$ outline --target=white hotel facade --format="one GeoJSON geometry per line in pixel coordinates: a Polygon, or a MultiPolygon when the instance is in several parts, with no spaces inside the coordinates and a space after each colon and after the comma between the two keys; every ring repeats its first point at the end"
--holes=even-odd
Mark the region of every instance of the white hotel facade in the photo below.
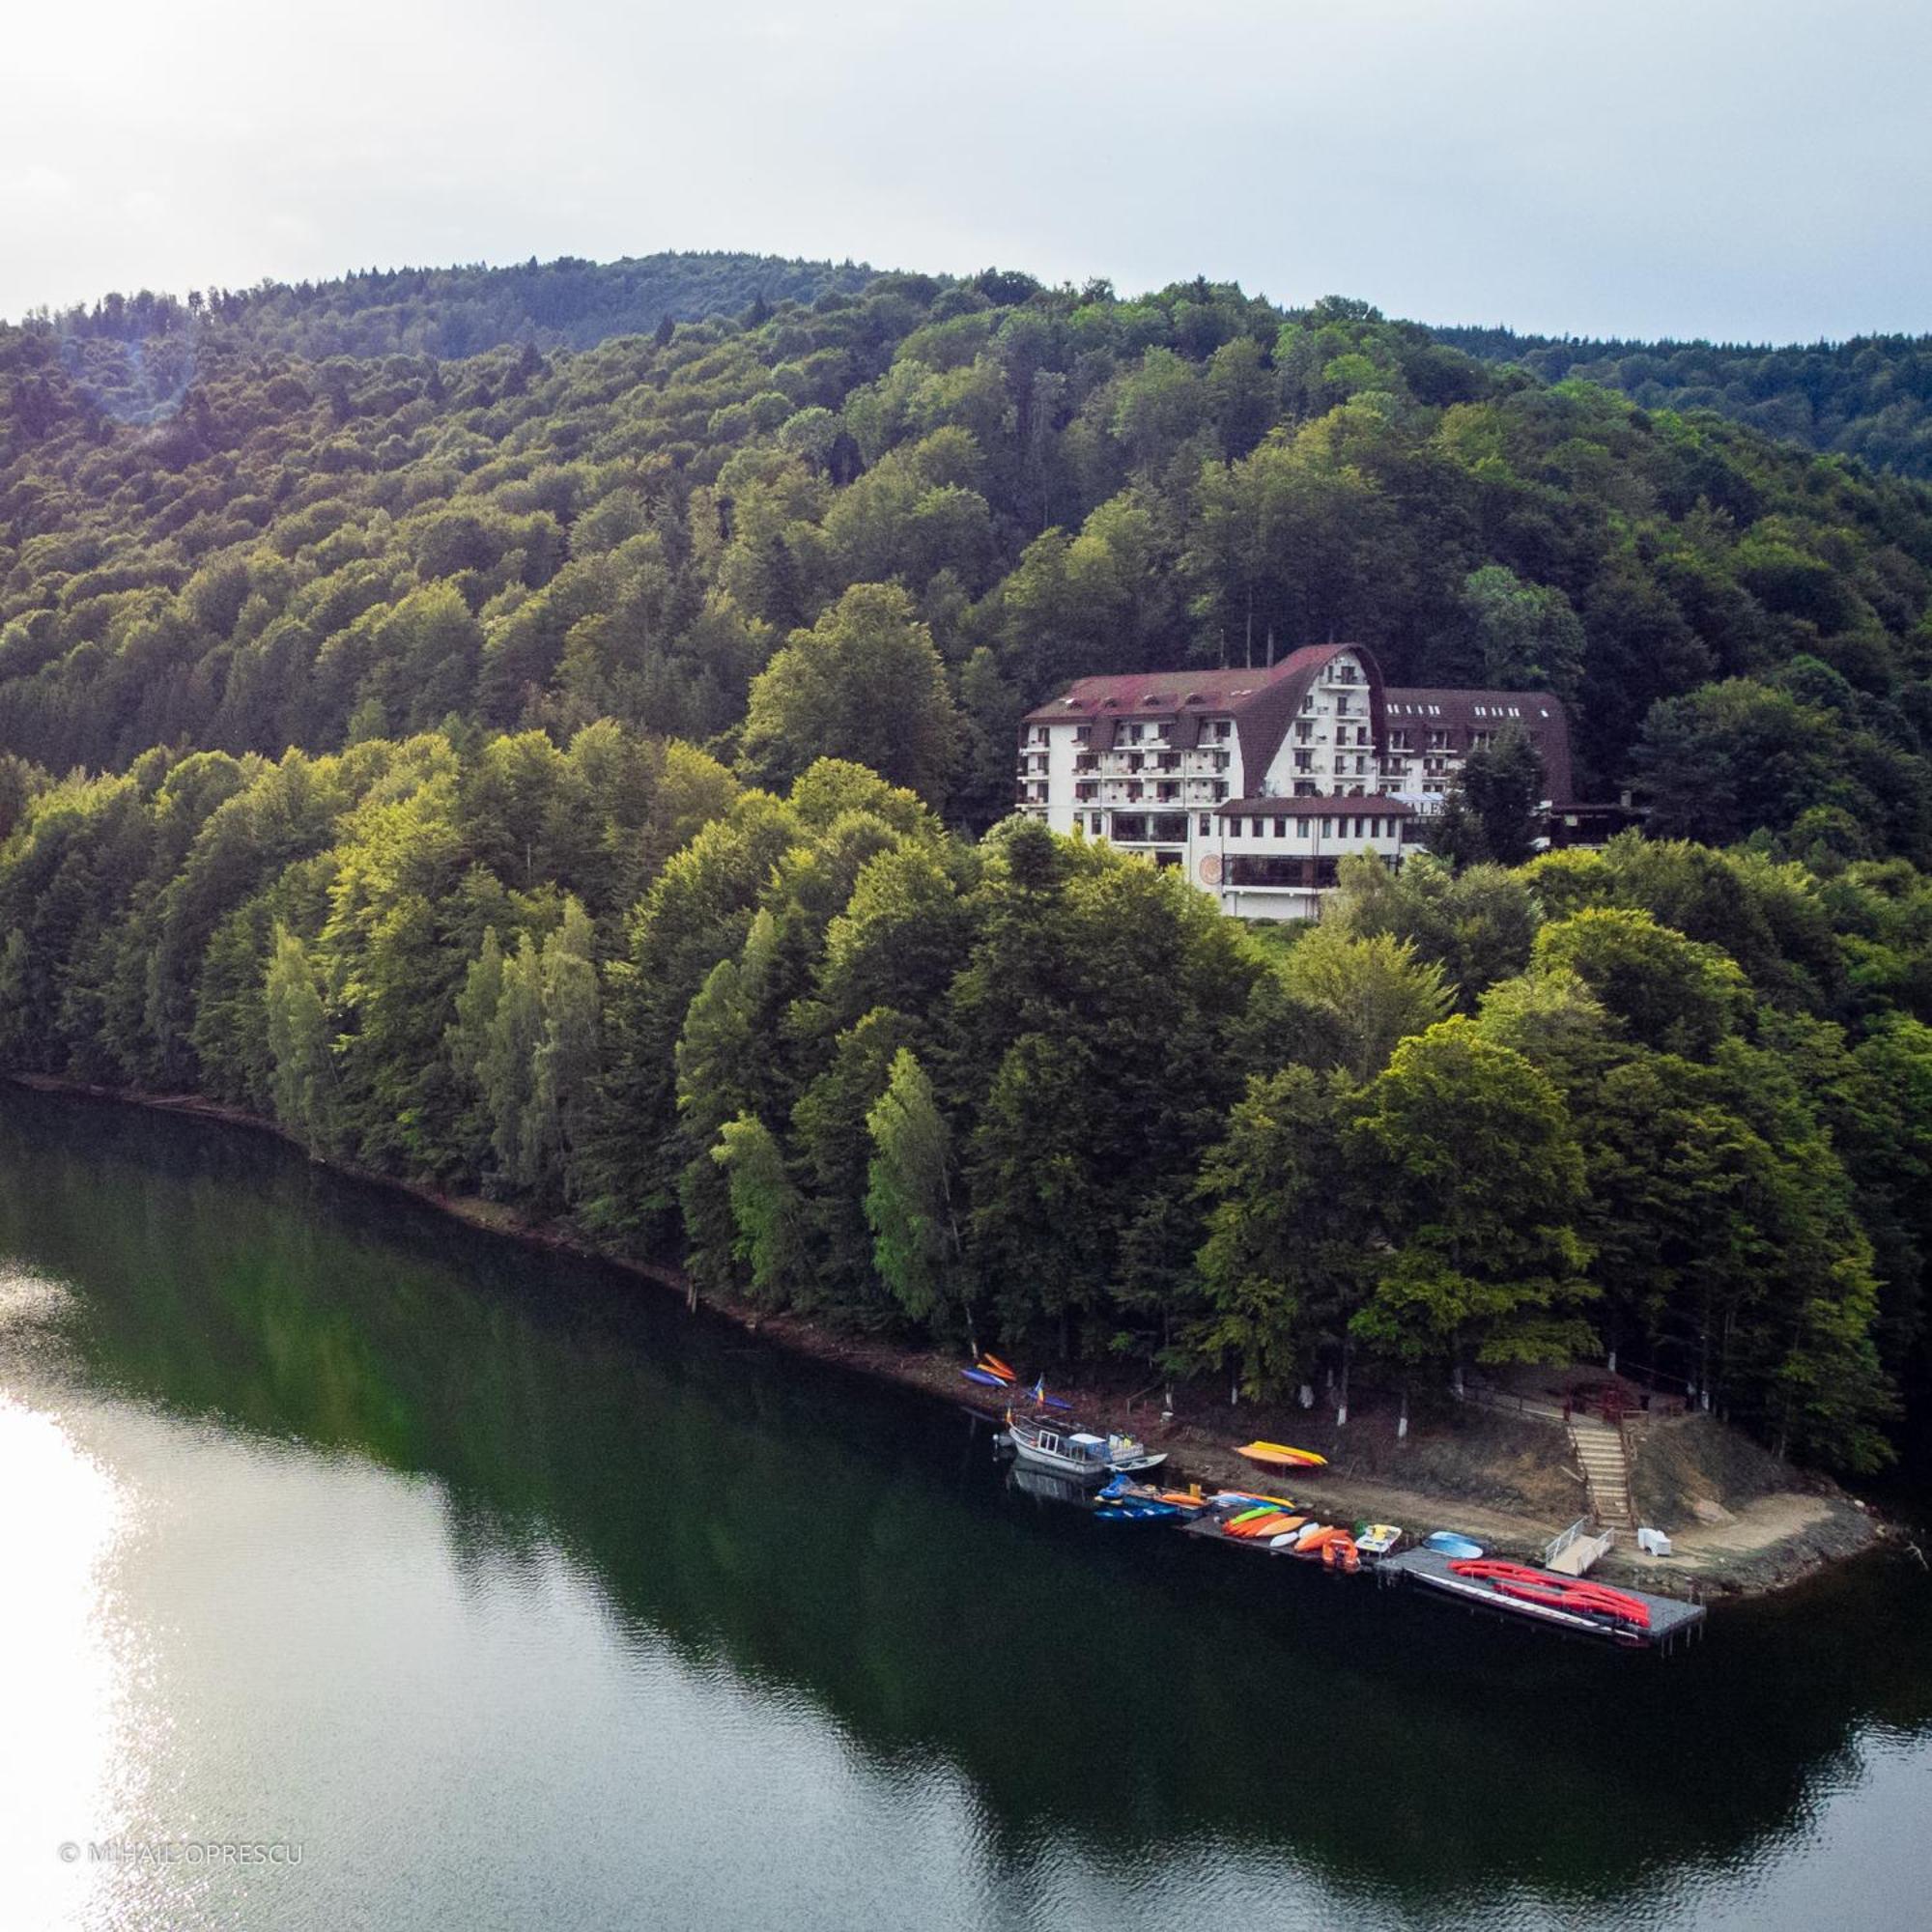
{"type": "Polygon", "coordinates": [[[1552,826],[1560,826],[1571,784],[1567,718],[1548,694],[1386,689],[1373,654],[1356,643],[1305,647],[1266,669],[1206,669],[1087,678],[1027,715],[1020,731],[1017,809],[1062,833],[1099,838],[1178,868],[1235,917],[1270,920],[1315,919],[1343,854],[1368,852],[1396,864],[1469,753],[1513,723],[1526,731],[1543,756],[1552,826]]]}

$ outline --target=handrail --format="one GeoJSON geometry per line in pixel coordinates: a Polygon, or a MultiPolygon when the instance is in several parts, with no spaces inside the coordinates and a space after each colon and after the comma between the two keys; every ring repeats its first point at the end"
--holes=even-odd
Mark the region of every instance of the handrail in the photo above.
{"type": "Polygon", "coordinates": [[[1594,1519],[1587,1517],[1578,1520],[1545,1547],[1544,1568],[1552,1568],[1560,1555],[1578,1542],[1589,1541],[1598,1545],[1592,1563],[1614,1548],[1616,1532],[1613,1526],[1591,1528],[1594,1519]]]}
{"type": "Polygon", "coordinates": [[[1586,1533],[1591,1520],[1586,1516],[1578,1519],[1545,1547],[1544,1565],[1548,1568],[1561,1553],[1586,1533]]]}

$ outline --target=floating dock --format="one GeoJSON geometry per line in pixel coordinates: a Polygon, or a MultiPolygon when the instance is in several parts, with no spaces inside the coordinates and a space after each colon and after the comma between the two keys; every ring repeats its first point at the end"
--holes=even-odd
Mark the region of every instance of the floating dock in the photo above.
{"type": "Polygon", "coordinates": [[[1212,1515],[1202,1515],[1180,1524],[1183,1533],[1231,1547],[1276,1557],[1293,1552],[1272,1548],[1267,1541],[1232,1536],[1228,1534],[1220,1520],[1212,1515]]]}
{"type": "MultiPolygon", "coordinates": [[[[1666,1652],[1700,1635],[1707,1612],[1704,1605],[1674,1598],[1657,1596],[1620,1583],[1615,1587],[1642,1603],[1649,1614],[1649,1628],[1620,1625],[1550,1605],[1538,1604],[1501,1594],[1484,1580],[1456,1575],[1450,1557],[1427,1548],[1415,1548],[1378,1561],[1375,1572],[1383,1584],[1413,1583],[1460,1601],[1471,1608],[1536,1623],[1620,1646],[1666,1652]]],[[[1575,1580],[1552,1574],[1552,1584],[1575,1580]]]]}

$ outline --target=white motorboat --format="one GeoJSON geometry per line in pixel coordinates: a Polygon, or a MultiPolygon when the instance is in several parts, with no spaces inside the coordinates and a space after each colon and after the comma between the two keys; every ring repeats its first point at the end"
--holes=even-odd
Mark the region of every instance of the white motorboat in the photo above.
{"type": "Polygon", "coordinates": [[[1158,1466],[1166,1461],[1165,1452],[1153,1453],[1137,1437],[1113,1432],[1104,1436],[1053,1422],[1009,1414],[1008,1423],[1013,1450],[1021,1461],[1062,1476],[1084,1482],[1101,1480],[1112,1474],[1134,1473],[1158,1466]]]}

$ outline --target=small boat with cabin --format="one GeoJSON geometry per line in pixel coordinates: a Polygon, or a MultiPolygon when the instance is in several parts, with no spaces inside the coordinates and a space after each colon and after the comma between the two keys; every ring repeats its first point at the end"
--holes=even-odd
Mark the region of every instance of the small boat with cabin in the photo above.
{"type": "Polygon", "coordinates": [[[1007,1420],[1011,1444],[1019,1460],[1062,1476],[1083,1481],[1102,1481],[1114,1474],[1132,1474],[1158,1466],[1167,1460],[1165,1452],[1151,1453],[1137,1437],[1113,1432],[1103,1436],[1052,1420],[1017,1415],[1009,1411],[1007,1420]]]}

